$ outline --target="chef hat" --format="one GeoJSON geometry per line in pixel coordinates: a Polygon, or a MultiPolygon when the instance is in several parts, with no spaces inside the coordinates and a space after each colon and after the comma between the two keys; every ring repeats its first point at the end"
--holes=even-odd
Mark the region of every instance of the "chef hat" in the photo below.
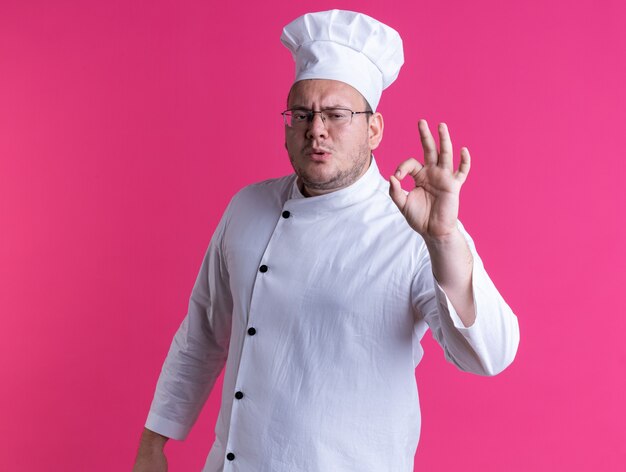
{"type": "Polygon", "coordinates": [[[364,14],[340,10],[326,11],[306,14],[289,23],[283,30],[281,41],[291,52],[296,63],[296,75],[294,83],[304,79],[329,79],[341,81],[352,86],[363,95],[373,110],[377,107],[383,90],[395,80],[404,61],[402,41],[399,35],[395,30],[364,14]]]}

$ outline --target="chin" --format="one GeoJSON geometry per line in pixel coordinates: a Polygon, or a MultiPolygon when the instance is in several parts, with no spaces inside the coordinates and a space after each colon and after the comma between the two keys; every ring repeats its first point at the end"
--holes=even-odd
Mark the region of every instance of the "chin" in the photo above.
{"type": "Polygon", "coordinates": [[[309,186],[322,188],[326,185],[332,183],[337,177],[336,173],[330,170],[325,172],[320,169],[315,169],[311,170],[305,170],[304,172],[300,172],[299,175],[304,182],[306,182],[309,186]]]}

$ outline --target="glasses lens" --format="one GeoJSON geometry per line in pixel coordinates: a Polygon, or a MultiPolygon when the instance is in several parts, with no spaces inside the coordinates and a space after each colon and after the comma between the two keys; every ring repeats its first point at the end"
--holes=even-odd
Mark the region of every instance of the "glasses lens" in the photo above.
{"type": "Polygon", "coordinates": [[[322,111],[322,116],[325,122],[328,126],[338,127],[346,125],[351,121],[352,113],[350,110],[339,108],[335,108],[322,111]]]}
{"type": "Polygon", "coordinates": [[[290,126],[299,126],[306,125],[309,120],[309,112],[305,110],[292,110],[290,113],[291,122],[290,126]]]}
{"type": "Polygon", "coordinates": [[[290,127],[307,127],[317,113],[319,114],[326,127],[341,127],[350,124],[353,113],[351,110],[342,108],[331,108],[320,111],[304,110],[290,110],[283,112],[285,124],[290,127]]]}

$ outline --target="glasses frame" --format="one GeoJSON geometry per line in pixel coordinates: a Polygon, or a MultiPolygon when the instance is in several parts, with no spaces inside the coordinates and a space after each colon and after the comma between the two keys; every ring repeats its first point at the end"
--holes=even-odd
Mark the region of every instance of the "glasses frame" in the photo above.
{"type": "Polygon", "coordinates": [[[288,124],[288,114],[292,113],[297,111],[306,113],[307,119],[302,125],[306,124],[307,126],[313,121],[315,114],[320,114],[320,117],[326,129],[328,129],[326,122],[326,118],[324,117],[324,113],[333,110],[340,110],[345,111],[350,113],[350,120],[348,123],[341,125],[342,127],[351,125],[354,115],[367,114],[373,114],[374,112],[369,110],[363,111],[352,111],[351,109],[342,107],[330,107],[318,111],[300,108],[288,109],[280,113],[283,117],[284,124],[289,128],[297,128],[297,125],[293,126],[288,124]]]}

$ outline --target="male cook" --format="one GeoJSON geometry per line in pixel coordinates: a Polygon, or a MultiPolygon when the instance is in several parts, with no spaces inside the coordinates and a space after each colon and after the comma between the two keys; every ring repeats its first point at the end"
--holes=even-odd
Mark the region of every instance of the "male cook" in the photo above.
{"type": "Polygon", "coordinates": [[[487,275],[473,243],[458,221],[459,193],[470,169],[470,153],[463,147],[459,169],[453,169],[452,147],[446,124],[439,124],[439,150],[425,121],[418,122],[425,164],[410,159],[402,162],[388,182],[380,174],[372,153],[383,137],[383,117],[376,110],[383,89],[394,81],[403,62],[402,42],[396,30],[360,13],[334,10],[303,15],[285,27],[281,39],[296,59],[296,76],[284,115],[286,148],[295,174],[248,186],[234,196],[215,231],[191,295],[188,313],[174,338],[158,382],[134,471],[160,471],[168,468],[163,447],[168,438],[185,439],[225,363],[225,376],[215,440],[203,471],[276,472],[411,472],[420,430],[420,412],[414,370],[423,355],[420,341],[429,327],[449,360],[462,370],[484,375],[495,375],[513,362],[519,339],[517,320],[487,275]],[[408,175],[416,185],[407,195],[399,184],[408,175]]]}

